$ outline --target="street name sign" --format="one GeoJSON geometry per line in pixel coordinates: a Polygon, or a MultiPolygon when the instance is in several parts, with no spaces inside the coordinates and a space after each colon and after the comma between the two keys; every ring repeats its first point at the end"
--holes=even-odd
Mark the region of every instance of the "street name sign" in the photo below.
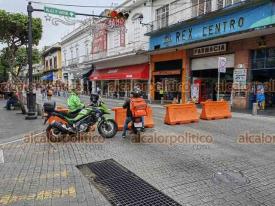
{"type": "Polygon", "coordinates": [[[44,12],[50,14],[62,16],[73,17],[77,16],[76,15],[76,13],[72,11],[57,9],[58,8],[49,7],[45,6],[44,8],[44,12]]]}

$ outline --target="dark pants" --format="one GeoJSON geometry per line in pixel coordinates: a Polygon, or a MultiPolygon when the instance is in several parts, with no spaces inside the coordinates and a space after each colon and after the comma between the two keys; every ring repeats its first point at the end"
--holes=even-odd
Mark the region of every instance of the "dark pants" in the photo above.
{"type": "Polygon", "coordinates": [[[128,128],[128,124],[132,121],[132,117],[126,117],[123,129],[123,135],[126,135],[126,132],[128,128]]]}
{"type": "Polygon", "coordinates": [[[17,105],[17,100],[13,99],[8,99],[6,106],[7,110],[11,110],[11,106],[13,105],[13,107],[16,103],[17,105]]]}

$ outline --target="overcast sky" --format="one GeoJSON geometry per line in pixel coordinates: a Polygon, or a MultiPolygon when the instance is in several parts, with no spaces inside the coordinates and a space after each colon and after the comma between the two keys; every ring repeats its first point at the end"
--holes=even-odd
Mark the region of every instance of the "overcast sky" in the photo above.
{"type": "MultiPolygon", "coordinates": [[[[123,2],[125,0],[36,0],[40,2],[53,3],[69,4],[86,5],[91,5],[96,7],[94,8],[89,8],[67,7],[47,5],[52,7],[74,11],[80,13],[91,13],[98,14],[106,8],[110,7],[112,5],[117,5],[123,2]]],[[[61,37],[74,29],[74,26],[66,26],[61,24],[58,26],[53,25],[45,19],[45,13],[39,12],[34,12],[32,16],[42,18],[43,24],[43,34],[40,43],[39,47],[41,48],[45,46],[53,44],[56,42],[60,41],[61,37]]],[[[28,0],[0,0],[0,8],[10,12],[18,12],[22,13],[27,14],[27,9],[28,0]]],[[[43,9],[44,5],[36,4],[33,3],[33,7],[39,9],[43,9]]],[[[54,15],[51,16],[54,17],[54,15]]]]}

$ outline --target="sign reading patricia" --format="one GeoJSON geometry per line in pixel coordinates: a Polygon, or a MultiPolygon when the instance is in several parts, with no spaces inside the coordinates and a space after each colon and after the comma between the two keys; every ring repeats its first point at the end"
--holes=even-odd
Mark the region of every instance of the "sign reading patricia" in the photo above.
{"type": "Polygon", "coordinates": [[[222,15],[214,17],[208,20],[202,20],[196,23],[188,25],[184,21],[182,24],[182,28],[179,29],[179,25],[174,29],[170,27],[168,32],[159,34],[152,34],[150,41],[150,50],[153,50],[157,48],[164,48],[187,44],[209,39],[221,37],[226,35],[230,35],[259,28],[262,28],[266,26],[275,24],[274,6],[272,2],[264,1],[263,4],[246,8],[242,8],[237,11],[235,10],[231,13],[226,15],[222,15]]]}
{"type": "Polygon", "coordinates": [[[55,15],[64,16],[70,17],[74,17],[76,16],[75,12],[66,10],[56,9],[58,8],[46,7],[45,5],[44,10],[44,12],[47,13],[55,15]]]}
{"type": "Polygon", "coordinates": [[[227,50],[227,45],[225,42],[224,44],[220,44],[207,46],[193,49],[193,55],[195,56],[209,54],[224,52],[228,51],[227,50]]]}

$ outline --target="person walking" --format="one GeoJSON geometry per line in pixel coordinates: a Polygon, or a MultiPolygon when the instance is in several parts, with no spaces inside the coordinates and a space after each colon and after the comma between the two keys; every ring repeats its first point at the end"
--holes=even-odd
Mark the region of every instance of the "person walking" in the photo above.
{"type": "Polygon", "coordinates": [[[47,90],[47,97],[48,101],[52,101],[51,100],[53,94],[53,91],[51,87],[49,86],[47,90]]]}

